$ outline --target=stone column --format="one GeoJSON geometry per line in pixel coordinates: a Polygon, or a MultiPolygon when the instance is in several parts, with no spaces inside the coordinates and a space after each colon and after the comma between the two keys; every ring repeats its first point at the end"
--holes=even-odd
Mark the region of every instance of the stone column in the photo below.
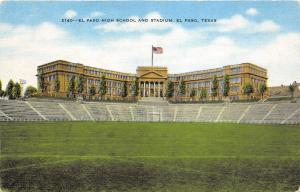
{"type": "Polygon", "coordinates": [[[157,82],[157,97],[160,97],[160,82],[157,82]]]}
{"type": "Polygon", "coordinates": [[[145,90],[146,86],[145,85],[145,80],[143,83],[143,97],[145,97],[145,90]]]}
{"type": "Polygon", "coordinates": [[[156,92],[156,87],[155,83],[157,82],[153,82],[153,94],[154,98],[156,95],[155,90],[156,92]]]}
{"type": "Polygon", "coordinates": [[[162,85],[162,89],[163,97],[165,96],[165,85],[163,81],[162,85]]]}
{"type": "Polygon", "coordinates": [[[160,91],[160,84],[159,83],[161,82],[157,82],[157,97],[159,97],[160,91]]]}
{"type": "Polygon", "coordinates": [[[151,95],[151,91],[150,93],[151,87],[151,82],[149,82],[148,91],[148,97],[152,96],[151,95]]]}
{"type": "MultiPolygon", "coordinates": [[[[160,89],[162,91],[162,94],[163,94],[163,85],[162,82],[160,82],[160,89]]],[[[162,96],[164,96],[162,95],[162,96]]]]}
{"type": "Polygon", "coordinates": [[[141,88],[141,82],[139,80],[138,87],[139,85],[138,90],[139,90],[138,93],[138,98],[140,98],[141,88]]]}
{"type": "Polygon", "coordinates": [[[155,86],[154,91],[154,97],[156,97],[157,89],[157,84],[156,83],[158,82],[154,82],[154,88],[155,86]]]}

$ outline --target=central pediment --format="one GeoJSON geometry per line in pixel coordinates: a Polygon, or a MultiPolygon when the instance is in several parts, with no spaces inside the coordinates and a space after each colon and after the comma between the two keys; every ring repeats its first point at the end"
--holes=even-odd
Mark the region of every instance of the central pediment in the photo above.
{"type": "Polygon", "coordinates": [[[146,78],[153,79],[160,78],[164,78],[166,77],[162,77],[164,76],[154,71],[149,71],[151,72],[147,72],[143,74],[141,74],[140,78],[146,78]]]}
{"type": "Polygon", "coordinates": [[[146,79],[166,79],[168,75],[167,72],[167,68],[165,67],[159,67],[153,66],[155,67],[150,66],[152,67],[138,67],[137,72],[139,78],[146,79]]]}

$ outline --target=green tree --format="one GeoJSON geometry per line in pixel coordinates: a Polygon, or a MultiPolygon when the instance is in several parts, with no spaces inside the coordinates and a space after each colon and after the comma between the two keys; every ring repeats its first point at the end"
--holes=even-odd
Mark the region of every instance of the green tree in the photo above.
{"type": "Polygon", "coordinates": [[[190,96],[193,100],[194,100],[194,99],[196,95],[196,91],[194,87],[191,91],[190,96]]]}
{"type": "Polygon", "coordinates": [[[30,97],[36,93],[37,93],[37,89],[36,88],[32,86],[28,86],[25,91],[25,94],[23,94],[27,97],[30,97]]]}
{"type": "Polygon", "coordinates": [[[69,97],[75,97],[75,76],[73,75],[69,81],[68,87],[69,97]]]}
{"type": "Polygon", "coordinates": [[[172,81],[168,81],[167,88],[167,96],[166,94],[167,98],[172,98],[174,94],[174,83],[172,81]]]}
{"type": "Polygon", "coordinates": [[[223,95],[224,97],[228,97],[230,89],[230,83],[229,76],[226,74],[225,73],[224,80],[224,84],[223,95]]]}
{"type": "Polygon", "coordinates": [[[58,78],[55,80],[55,83],[54,88],[56,93],[58,93],[60,90],[60,82],[58,78]]]}
{"type": "Polygon", "coordinates": [[[137,97],[139,94],[139,81],[137,77],[133,83],[133,88],[132,86],[134,96],[137,97]]]}
{"type": "Polygon", "coordinates": [[[20,98],[21,96],[21,85],[17,82],[16,82],[13,88],[13,97],[16,98],[20,98]]]}
{"type": "Polygon", "coordinates": [[[244,94],[246,94],[249,100],[249,96],[252,94],[254,90],[252,85],[248,83],[246,84],[245,84],[243,88],[244,94]]]}
{"type": "Polygon", "coordinates": [[[95,84],[92,84],[89,90],[89,95],[91,99],[96,93],[96,89],[94,85],[95,84]]]}
{"type": "Polygon", "coordinates": [[[10,80],[7,85],[6,89],[5,93],[6,91],[6,97],[7,95],[9,99],[13,99],[14,98],[13,95],[14,97],[13,93],[13,89],[15,84],[14,84],[13,80],[10,80]]]}
{"type": "Polygon", "coordinates": [[[215,100],[215,97],[219,96],[218,95],[218,89],[219,85],[216,74],[213,78],[212,83],[211,91],[211,95],[215,100]]]}
{"type": "Polygon", "coordinates": [[[182,79],[179,84],[179,92],[180,96],[185,96],[186,92],[186,86],[184,81],[182,79]]]}
{"type": "Polygon", "coordinates": [[[127,90],[128,85],[127,87],[127,81],[123,82],[123,83],[121,96],[124,98],[127,97],[128,93],[128,88],[127,90]]]}
{"type": "Polygon", "coordinates": [[[100,84],[99,87],[99,94],[101,98],[102,100],[105,95],[106,95],[107,91],[107,84],[105,76],[103,75],[101,78],[100,84]]]}
{"type": "Polygon", "coordinates": [[[38,76],[38,88],[41,90],[42,94],[45,90],[45,85],[44,78],[42,76],[38,76]]]}
{"type": "Polygon", "coordinates": [[[82,94],[84,90],[84,79],[82,75],[78,76],[77,75],[75,82],[75,90],[76,90],[78,94],[82,94]]]}
{"type": "Polygon", "coordinates": [[[288,90],[291,94],[291,98],[295,97],[294,96],[295,89],[295,85],[291,84],[288,86],[288,90]]]}
{"type": "Polygon", "coordinates": [[[204,99],[208,98],[207,97],[207,90],[204,88],[202,88],[200,94],[200,98],[203,103],[204,99]]]}
{"type": "Polygon", "coordinates": [[[0,79],[0,97],[2,97],[4,95],[4,91],[2,89],[2,81],[0,79]]]}
{"type": "Polygon", "coordinates": [[[267,88],[266,84],[262,83],[260,84],[259,85],[259,91],[261,95],[262,100],[264,95],[264,94],[267,90],[267,88]]]}

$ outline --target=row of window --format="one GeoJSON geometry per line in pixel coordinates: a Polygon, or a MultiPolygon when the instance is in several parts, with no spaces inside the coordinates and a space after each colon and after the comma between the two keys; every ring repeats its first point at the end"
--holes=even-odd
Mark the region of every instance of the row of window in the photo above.
{"type": "Polygon", "coordinates": [[[38,73],[40,74],[45,72],[52,71],[56,69],[56,65],[52,65],[52,66],[45,67],[38,69],[38,73]]]}
{"type": "MultiPolygon", "coordinates": [[[[208,86],[204,87],[205,86],[197,87],[193,87],[192,84],[187,84],[186,87],[188,94],[192,91],[191,90],[195,89],[198,93],[199,92],[203,89],[206,89],[208,94],[212,93],[211,92],[211,86],[207,87],[208,86]]],[[[240,90],[240,86],[234,85],[232,86],[230,86],[230,91],[233,92],[240,92],[241,88],[240,90]]],[[[218,92],[219,91],[221,93],[222,93],[224,88],[223,84],[219,84],[218,92]]],[[[175,88],[178,92],[179,91],[179,87],[178,86],[175,88]]]]}
{"type": "MultiPolygon", "coordinates": [[[[211,87],[212,81],[206,81],[204,82],[195,82],[187,83],[186,85],[187,87],[192,89],[193,88],[197,88],[195,89],[205,87],[211,87]]],[[[234,77],[236,78],[231,78],[230,81],[230,83],[241,83],[242,79],[241,77],[234,77]]],[[[218,81],[219,87],[223,87],[224,83],[223,79],[218,81]]]]}
{"type": "Polygon", "coordinates": [[[234,78],[230,78],[230,83],[241,83],[242,78],[240,77],[236,77],[234,78]]]}
{"type": "Polygon", "coordinates": [[[266,72],[252,68],[251,69],[251,73],[252,73],[262,76],[266,76],[266,72]]]}
{"type": "Polygon", "coordinates": [[[173,76],[169,76],[168,79],[172,81],[179,81],[183,80],[185,81],[189,80],[193,80],[209,78],[213,78],[215,76],[223,76],[224,74],[224,72],[223,71],[219,71],[217,72],[212,72],[196,74],[185,75],[181,75],[177,76],[178,75],[173,76]]]}
{"type": "Polygon", "coordinates": [[[130,76],[118,74],[111,73],[98,71],[96,70],[84,70],[84,73],[87,74],[91,75],[100,76],[98,77],[104,76],[108,78],[113,78],[123,80],[132,81],[136,78],[134,76],[130,76]]]}
{"type": "Polygon", "coordinates": [[[231,71],[233,73],[240,73],[241,71],[241,67],[235,67],[237,68],[232,68],[231,71]]]}
{"type": "MultiPolygon", "coordinates": [[[[121,96],[123,87],[119,86],[118,87],[112,86],[112,81],[108,81],[107,92],[108,95],[116,95],[121,96]]],[[[134,94],[133,88],[132,85],[129,85],[128,89],[129,88],[128,94],[131,96],[135,95],[134,94]]],[[[99,90],[99,87],[94,87],[96,88],[96,92],[100,91],[99,90]]],[[[89,92],[90,87],[88,87],[87,92],[89,92]]]]}
{"type": "Polygon", "coordinates": [[[251,80],[252,81],[254,85],[264,84],[265,82],[265,81],[258,79],[252,77],[251,80]]]}
{"type": "Polygon", "coordinates": [[[49,75],[47,78],[48,81],[52,81],[56,80],[57,76],[58,75],[53,74],[55,75],[49,75]]]}

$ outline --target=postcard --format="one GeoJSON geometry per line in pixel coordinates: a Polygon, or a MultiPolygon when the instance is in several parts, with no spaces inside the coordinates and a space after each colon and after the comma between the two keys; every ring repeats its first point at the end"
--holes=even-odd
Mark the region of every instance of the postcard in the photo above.
{"type": "Polygon", "coordinates": [[[57,191],[123,191],[170,191],[174,192],[259,191],[300,191],[300,10],[300,1],[12,1],[0,0],[0,191],[6,192],[57,191]]]}

